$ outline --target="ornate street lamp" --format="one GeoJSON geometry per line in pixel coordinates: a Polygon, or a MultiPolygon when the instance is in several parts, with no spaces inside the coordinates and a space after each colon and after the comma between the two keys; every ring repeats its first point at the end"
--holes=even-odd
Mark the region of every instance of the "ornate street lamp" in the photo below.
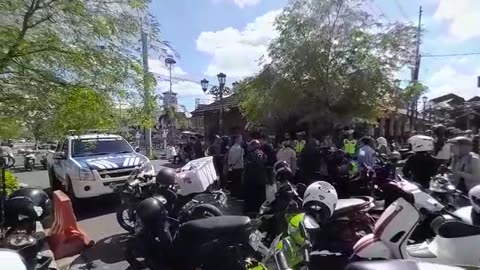
{"type": "Polygon", "coordinates": [[[219,85],[222,89],[225,85],[226,79],[226,75],[223,73],[219,73],[217,76],[219,83],[219,85]]]}
{"type": "Polygon", "coordinates": [[[206,93],[206,92],[208,88],[209,81],[205,79],[204,79],[200,81],[203,92],[206,93]]]}
{"type": "Polygon", "coordinates": [[[208,93],[213,95],[218,98],[219,104],[219,130],[222,135],[223,133],[223,95],[226,94],[228,95],[231,91],[231,89],[227,87],[225,87],[226,81],[226,74],[220,72],[217,76],[219,84],[219,86],[213,86],[209,91],[208,88],[209,81],[205,79],[204,79],[200,81],[202,89],[205,93],[209,92],[208,93]]]}

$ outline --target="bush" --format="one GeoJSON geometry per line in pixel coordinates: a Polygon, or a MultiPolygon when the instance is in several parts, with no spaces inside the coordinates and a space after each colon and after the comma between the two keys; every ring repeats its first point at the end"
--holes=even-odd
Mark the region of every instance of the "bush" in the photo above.
{"type": "MultiPolygon", "coordinates": [[[[18,189],[19,189],[19,185],[18,180],[13,174],[13,173],[8,170],[6,170],[5,173],[5,179],[7,195],[9,195],[14,191],[18,189]]],[[[1,182],[0,185],[1,187],[1,182]]],[[[0,191],[1,193],[1,188],[0,191]]],[[[1,170],[0,172],[1,173],[1,170]]],[[[1,178],[1,175],[0,176],[1,178]]]]}

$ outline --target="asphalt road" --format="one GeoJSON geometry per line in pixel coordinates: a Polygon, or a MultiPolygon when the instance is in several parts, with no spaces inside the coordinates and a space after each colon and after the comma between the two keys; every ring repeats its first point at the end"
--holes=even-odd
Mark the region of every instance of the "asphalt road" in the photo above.
{"type": "MultiPolygon", "coordinates": [[[[77,219],[79,224],[86,234],[96,242],[95,246],[84,252],[81,256],[63,259],[57,262],[62,269],[66,269],[67,265],[72,264],[71,269],[111,269],[119,270],[128,269],[128,264],[123,259],[123,252],[122,243],[125,239],[126,231],[121,228],[118,224],[115,217],[115,209],[119,202],[115,196],[103,196],[105,197],[95,198],[82,202],[82,209],[76,212],[77,219]]],[[[45,189],[49,189],[48,173],[44,170],[36,170],[32,172],[22,172],[21,170],[14,173],[21,183],[45,189]]],[[[167,161],[163,160],[156,160],[152,162],[156,170],[162,166],[167,165],[167,161]]]]}

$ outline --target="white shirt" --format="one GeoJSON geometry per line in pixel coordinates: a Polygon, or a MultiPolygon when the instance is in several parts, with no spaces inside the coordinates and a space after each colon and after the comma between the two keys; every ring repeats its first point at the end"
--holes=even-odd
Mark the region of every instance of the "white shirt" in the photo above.
{"type": "Polygon", "coordinates": [[[436,159],[443,160],[449,160],[451,157],[451,143],[445,143],[442,148],[437,154],[434,158],[436,159]]]}
{"type": "Polygon", "coordinates": [[[228,163],[229,169],[243,169],[244,167],[244,162],[243,158],[244,154],[244,149],[239,144],[235,144],[229,149],[228,154],[228,163]]]}

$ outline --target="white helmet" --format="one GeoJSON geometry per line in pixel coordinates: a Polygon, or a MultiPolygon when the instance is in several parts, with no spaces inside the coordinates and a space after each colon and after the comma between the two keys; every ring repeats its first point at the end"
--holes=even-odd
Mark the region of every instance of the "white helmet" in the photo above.
{"type": "Polygon", "coordinates": [[[480,185],[476,185],[475,187],[471,188],[468,194],[469,198],[474,210],[478,213],[480,214],[480,185]]]}
{"type": "Polygon", "coordinates": [[[338,200],[338,196],[336,190],[332,185],[327,182],[323,181],[318,181],[309,185],[306,190],[304,194],[303,203],[303,208],[307,214],[315,218],[319,223],[328,220],[333,214],[338,200]]]}
{"type": "Polygon", "coordinates": [[[416,152],[420,152],[433,151],[434,149],[434,140],[432,137],[423,135],[415,135],[408,139],[408,144],[409,142],[412,146],[412,151],[416,152]]]}

